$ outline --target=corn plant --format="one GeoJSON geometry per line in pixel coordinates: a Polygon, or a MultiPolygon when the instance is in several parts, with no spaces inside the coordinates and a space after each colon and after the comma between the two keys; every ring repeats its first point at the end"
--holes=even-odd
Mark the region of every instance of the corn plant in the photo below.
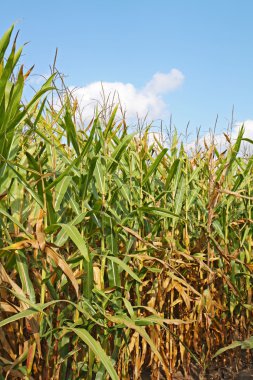
{"type": "Polygon", "coordinates": [[[241,157],[240,146],[244,140],[242,127],[235,142],[229,140],[226,153],[221,154],[213,144],[190,155],[179,142],[176,132],[171,138],[171,145],[164,148],[159,141],[149,145],[148,129],[140,136],[129,132],[124,117],[120,118],[117,105],[106,118],[98,111],[87,126],[78,127],[77,102],[66,89],[63,93],[58,91],[55,72],[27,104],[23,104],[23,89],[30,72],[23,74],[23,67],[18,65],[22,49],[16,50],[16,38],[6,59],[6,54],[13,31],[11,27],[0,41],[0,130],[2,143],[0,151],[0,378],[51,379],[139,379],[144,368],[149,366],[151,379],[158,379],[161,372],[168,380],[179,367],[187,376],[194,361],[203,373],[216,351],[238,337],[245,340],[252,332],[252,183],[252,157],[241,157]],[[48,96],[53,90],[60,99],[56,104],[50,102],[48,96]]]}

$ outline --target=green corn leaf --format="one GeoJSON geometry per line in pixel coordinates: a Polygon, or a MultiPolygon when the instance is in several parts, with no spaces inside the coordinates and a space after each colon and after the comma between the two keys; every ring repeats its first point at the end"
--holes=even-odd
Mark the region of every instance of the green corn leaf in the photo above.
{"type": "Polygon", "coordinates": [[[220,355],[228,350],[236,348],[241,346],[242,344],[242,342],[240,341],[235,341],[229,345],[218,350],[213,357],[214,358],[220,355]]]}
{"type": "Polygon", "coordinates": [[[76,130],[76,128],[72,120],[72,117],[69,109],[67,107],[66,112],[64,118],[64,125],[67,135],[67,139],[68,143],[71,142],[74,148],[77,155],[78,157],[80,153],[78,141],[76,130]]]}
{"type": "Polygon", "coordinates": [[[34,303],[36,303],[36,300],[34,288],[31,280],[29,275],[29,271],[27,259],[25,255],[22,251],[18,250],[16,254],[16,260],[17,268],[22,285],[22,289],[24,293],[29,295],[30,300],[34,303]]]}
{"type": "Polygon", "coordinates": [[[105,169],[102,164],[101,158],[100,158],[96,160],[96,164],[94,170],[94,175],[96,179],[96,181],[97,187],[100,193],[104,195],[106,192],[106,188],[104,171],[105,169]]]}
{"type": "Polygon", "coordinates": [[[163,158],[167,152],[169,150],[166,148],[164,148],[156,158],[155,160],[150,166],[144,178],[143,179],[143,185],[145,184],[154,172],[158,167],[163,158]]]}
{"type": "Polygon", "coordinates": [[[97,357],[103,364],[106,369],[112,380],[119,380],[118,376],[112,364],[111,360],[106,354],[99,342],[92,337],[89,332],[84,329],[78,328],[69,327],[68,329],[73,332],[91,349],[97,357]]]}
{"type": "Polygon", "coordinates": [[[113,173],[119,164],[121,156],[125,151],[128,145],[132,139],[135,134],[129,134],[131,135],[126,135],[122,140],[117,146],[113,152],[111,157],[112,161],[108,166],[107,169],[109,173],[113,173]]]}
{"type": "Polygon", "coordinates": [[[81,199],[85,199],[87,196],[89,186],[91,183],[93,178],[94,172],[96,165],[96,164],[98,157],[96,156],[92,158],[89,165],[89,170],[87,176],[86,176],[84,185],[82,189],[80,189],[80,197],[81,199]]]}
{"type": "Polygon", "coordinates": [[[63,199],[69,186],[71,182],[71,176],[66,176],[56,185],[55,190],[55,195],[56,193],[55,200],[55,211],[57,211],[59,210],[63,199]]]}
{"type": "Polygon", "coordinates": [[[168,217],[172,218],[176,217],[182,219],[184,218],[179,217],[179,215],[166,209],[157,207],[140,207],[138,210],[151,215],[158,216],[165,218],[169,218],[168,217]]]}
{"type": "Polygon", "coordinates": [[[44,205],[42,201],[35,191],[33,190],[20,173],[15,169],[13,165],[11,165],[8,161],[8,165],[15,174],[20,183],[23,185],[30,194],[35,201],[39,204],[41,208],[44,208],[44,205]]]}
{"type": "Polygon", "coordinates": [[[10,220],[16,225],[20,228],[20,230],[24,232],[29,238],[33,238],[33,236],[27,232],[24,226],[15,218],[11,215],[1,206],[0,207],[0,214],[4,215],[5,216],[10,220]]]}
{"type": "Polygon", "coordinates": [[[224,240],[225,240],[225,237],[223,232],[222,227],[219,221],[218,220],[214,220],[212,224],[212,225],[219,236],[224,240]]]}
{"type": "Polygon", "coordinates": [[[115,119],[116,114],[118,109],[118,105],[117,105],[112,112],[109,120],[106,127],[104,134],[104,135],[106,139],[109,132],[110,132],[113,126],[113,123],[115,119]]]}
{"type": "Polygon", "coordinates": [[[92,142],[95,131],[95,128],[96,124],[94,124],[90,135],[88,140],[85,145],[80,155],[72,161],[64,171],[52,182],[46,187],[46,191],[47,191],[54,187],[58,183],[67,175],[69,174],[71,170],[76,168],[79,164],[87,152],[92,142]]]}
{"type": "Polygon", "coordinates": [[[175,214],[180,215],[183,205],[185,193],[185,179],[183,175],[182,176],[178,186],[177,191],[175,198],[175,207],[174,205],[175,214]]]}
{"type": "Polygon", "coordinates": [[[135,321],[131,319],[126,316],[117,315],[113,316],[111,316],[107,314],[106,317],[113,322],[127,326],[129,328],[134,330],[138,332],[143,339],[147,342],[152,350],[159,359],[162,364],[163,360],[156,346],[152,340],[147,333],[145,329],[141,326],[136,325],[135,321]]]}
{"type": "Polygon", "coordinates": [[[2,38],[0,40],[0,63],[3,60],[6,50],[9,45],[11,36],[14,28],[14,25],[12,25],[4,34],[2,38]]]}
{"type": "Polygon", "coordinates": [[[166,191],[168,190],[172,180],[175,175],[175,174],[177,171],[180,161],[179,159],[176,159],[173,163],[168,174],[165,185],[165,189],[166,191]]]}
{"type": "Polygon", "coordinates": [[[107,256],[106,258],[113,262],[117,264],[125,271],[135,280],[140,283],[142,282],[139,278],[131,269],[131,268],[120,259],[117,257],[111,256],[107,256]]]}
{"type": "Polygon", "coordinates": [[[29,308],[12,316],[5,319],[1,321],[0,322],[0,328],[8,324],[19,320],[23,318],[26,318],[30,316],[34,315],[38,313],[38,310],[31,308],[29,308]]]}
{"type": "Polygon", "coordinates": [[[77,247],[80,251],[86,261],[89,262],[90,258],[89,257],[88,248],[86,243],[84,239],[81,235],[80,233],[74,225],[58,223],[60,224],[58,224],[69,237],[77,247]]]}
{"type": "Polygon", "coordinates": [[[94,277],[93,272],[93,264],[92,259],[91,257],[89,261],[85,260],[83,260],[84,277],[83,280],[83,294],[86,299],[91,300],[92,296],[92,291],[94,286],[94,282],[93,277],[94,277]]]}

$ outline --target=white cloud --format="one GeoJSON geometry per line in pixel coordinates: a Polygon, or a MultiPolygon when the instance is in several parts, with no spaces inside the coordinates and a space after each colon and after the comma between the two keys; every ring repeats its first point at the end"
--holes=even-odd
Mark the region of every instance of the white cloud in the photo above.
{"type": "Polygon", "coordinates": [[[148,114],[149,119],[163,118],[168,110],[163,95],[175,90],[182,85],[184,78],[183,74],[178,69],[173,69],[168,73],[156,73],[148,83],[143,88],[137,89],[132,83],[112,82],[94,82],[83,87],[79,88],[70,87],[70,89],[77,100],[83,113],[83,119],[90,119],[94,114],[94,108],[99,104],[103,104],[103,91],[106,99],[109,95],[109,105],[113,99],[116,104],[119,98],[123,109],[125,111],[127,119],[133,119],[137,116],[142,119],[148,114]]]}
{"type": "MultiPolygon", "coordinates": [[[[232,144],[234,144],[238,136],[238,134],[242,126],[244,126],[244,133],[243,137],[253,140],[253,120],[249,119],[243,122],[239,122],[234,125],[231,130],[227,134],[232,144]]],[[[224,133],[214,135],[211,133],[209,133],[200,138],[198,142],[198,147],[204,147],[205,143],[209,146],[214,141],[216,148],[221,151],[227,148],[228,142],[224,134],[224,133]]],[[[253,146],[250,142],[243,141],[241,145],[241,152],[252,152],[253,146]]],[[[186,150],[189,151],[194,150],[197,142],[196,141],[190,143],[186,145],[186,150]]]]}
{"type": "Polygon", "coordinates": [[[245,130],[244,135],[245,138],[253,139],[253,120],[249,119],[243,122],[237,123],[234,128],[233,131],[233,137],[236,138],[238,134],[240,129],[242,126],[243,125],[245,130]]]}
{"type": "Polygon", "coordinates": [[[183,73],[176,69],[172,69],[169,73],[166,74],[162,73],[158,73],[154,74],[153,78],[147,84],[143,90],[147,93],[158,94],[166,93],[174,90],[178,88],[182,83],[184,79],[183,73]]]}
{"type": "MultiPolygon", "coordinates": [[[[239,131],[243,124],[245,132],[244,133],[243,137],[248,139],[253,140],[253,120],[247,119],[249,120],[246,120],[242,123],[238,123],[234,128],[232,134],[232,139],[234,140],[237,138],[239,131]]],[[[248,154],[252,154],[253,152],[253,144],[249,142],[245,141],[243,141],[241,145],[241,151],[247,152],[248,154]]]]}

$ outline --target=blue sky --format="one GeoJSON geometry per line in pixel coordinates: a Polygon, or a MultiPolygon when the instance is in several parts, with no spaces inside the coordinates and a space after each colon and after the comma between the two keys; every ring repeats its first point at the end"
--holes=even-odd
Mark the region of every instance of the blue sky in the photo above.
{"type": "Polygon", "coordinates": [[[173,124],[182,132],[190,120],[190,132],[194,132],[201,125],[203,133],[213,126],[218,113],[218,131],[226,130],[234,104],[234,116],[236,121],[253,119],[253,1],[249,0],[173,0],[132,0],[124,1],[108,0],[76,1],[56,0],[37,2],[26,0],[22,2],[14,0],[1,3],[0,28],[1,35],[14,21],[20,30],[19,43],[30,42],[25,48],[22,60],[27,67],[35,64],[35,73],[47,74],[52,63],[56,46],[59,50],[57,68],[67,76],[67,85],[82,87],[86,92],[88,84],[90,92],[95,91],[94,82],[118,83],[123,88],[123,97],[128,95],[128,101],[139,105],[142,100],[147,104],[151,103],[156,118],[163,117],[168,125],[169,114],[172,113],[173,124]],[[167,83],[166,89],[160,89],[151,94],[147,90],[153,91],[164,78],[167,83]],[[157,73],[167,75],[167,77],[153,77],[157,73]],[[171,81],[176,80],[176,84],[171,86],[171,81]],[[124,85],[130,83],[131,88],[124,85]],[[173,75],[172,69],[176,69],[173,75]]]}

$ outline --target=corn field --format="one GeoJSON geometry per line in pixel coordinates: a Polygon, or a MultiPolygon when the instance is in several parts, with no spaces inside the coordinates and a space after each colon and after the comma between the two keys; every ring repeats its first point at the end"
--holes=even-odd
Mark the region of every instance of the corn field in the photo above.
{"type": "Polygon", "coordinates": [[[214,358],[215,353],[235,340],[251,342],[246,348],[244,360],[251,360],[252,311],[252,285],[253,157],[240,154],[240,147],[245,141],[242,127],[235,142],[228,139],[226,152],[220,153],[212,143],[189,154],[174,132],[167,148],[158,141],[148,144],[148,128],[140,133],[131,133],[124,118],[119,118],[119,110],[117,106],[110,109],[110,115],[98,111],[86,127],[79,127],[78,105],[65,88],[63,92],[57,90],[55,72],[28,102],[24,103],[23,91],[32,70],[25,72],[19,62],[22,50],[16,47],[16,37],[12,43],[12,26],[0,40],[0,313],[0,379],[43,379],[66,380],[78,379],[97,380],[110,379],[139,380],[148,367],[151,379],[171,379],[180,368],[186,379],[196,367],[200,377],[214,363],[241,366],[241,349],[237,348],[214,358]]]}

